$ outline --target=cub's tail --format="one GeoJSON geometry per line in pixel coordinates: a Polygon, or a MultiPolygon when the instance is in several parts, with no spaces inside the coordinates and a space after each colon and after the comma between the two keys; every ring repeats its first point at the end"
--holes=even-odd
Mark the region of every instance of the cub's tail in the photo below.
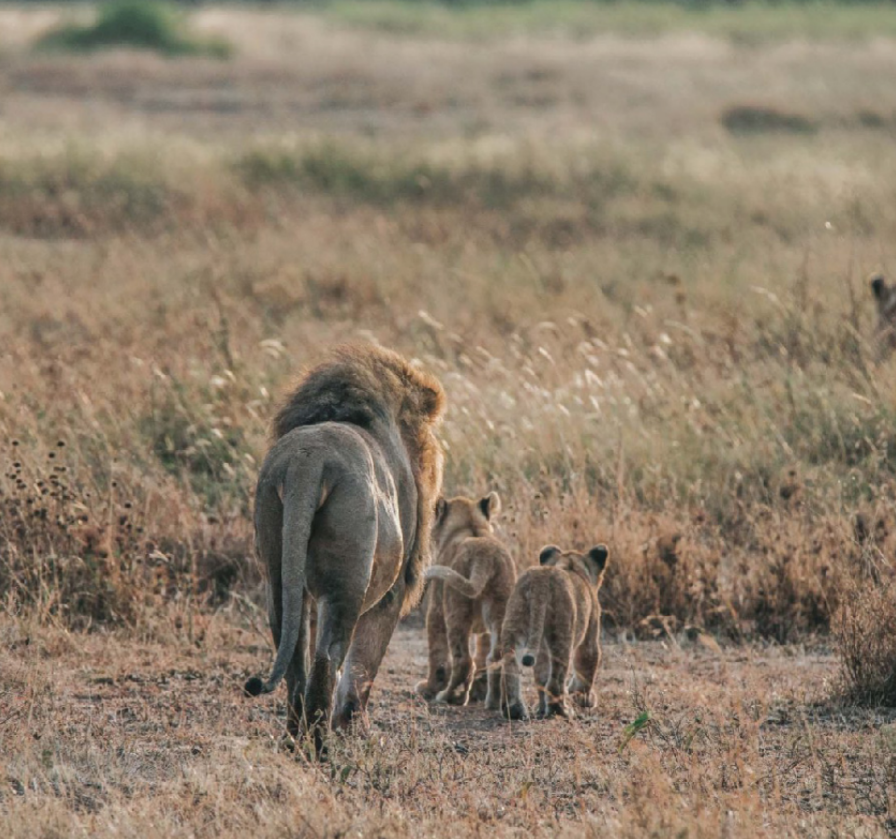
{"type": "Polygon", "coordinates": [[[425,576],[427,580],[434,579],[442,580],[447,585],[465,597],[475,599],[481,595],[489,581],[491,576],[488,569],[475,568],[470,580],[448,566],[435,565],[427,569],[425,576]]]}
{"type": "Polygon", "coordinates": [[[530,605],[530,613],[528,639],[526,646],[526,651],[519,660],[523,666],[530,667],[534,666],[537,654],[542,644],[547,608],[547,603],[531,600],[530,605]]]}

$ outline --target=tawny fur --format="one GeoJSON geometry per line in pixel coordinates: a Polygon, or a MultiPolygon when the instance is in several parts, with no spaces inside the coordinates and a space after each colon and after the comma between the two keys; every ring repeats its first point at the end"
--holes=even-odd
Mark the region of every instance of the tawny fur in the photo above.
{"type": "Polygon", "coordinates": [[[896,286],[888,285],[883,275],[877,274],[870,278],[871,289],[877,303],[878,317],[875,336],[879,355],[884,356],[896,349],[896,286]]]}
{"type": "Polygon", "coordinates": [[[437,506],[433,537],[438,565],[431,567],[426,574],[432,587],[427,614],[430,659],[428,679],[418,684],[417,689],[423,696],[438,703],[465,704],[470,700],[474,682],[485,687],[486,706],[492,710],[500,707],[501,630],[507,603],[515,581],[515,567],[509,552],[493,535],[492,523],[500,510],[500,498],[494,492],[478,501],[462,497],[440,500],[437,506]],[[470,654],[470,634],[477,636],[477,653],[475,663],[470,654]]]}
{"type": "Polygon", "coordinates": [[[294,736],[310,725],[318,747],[329,720],[337,671],[345,664],[337,692],[333,726],[342,726],[365,711],[369,690],[398,619],[418,601],[428,557],[433,509],[441,487],[442,453],[434,433],[444,406],[444,394],[437,380],[415,368],[396,353],[371,345],[342,346],[301,380],[276,417],[273,428],[274,441],[261,469],[256,492],[255,515],[256,548],[269,573],[271,629],[279,650],[268,682],[251,678],[245,688],[252,695],[273,690],[285,674],[288,687],[288,728],[294,736]],[[317,616],[309,674],[308,652],[313,643],[310,624],[312,605],[317,616]]]}
{"type": "Polygon", "coordinates": [[[508,604],[503,626],[502,704],[505,717],[518,720],[528,719],[529,714],[521,695],[520,667],[534,665],[538,696],[537,717],[542,718],[554,716],[572,717],[573,713],[568,701],[570,688],[578,703],[587,708],[595,705],[594,681],[602,656],[600,637],[601,612],[598,594],[602,584],[608,555],[606,547],[600,544],[587,553],[565,552],[553,546],[545,547],[540,554],[540,566],[526,571],[518,579],[508,604]]]}
{"type": "Polygon", "coordinates": [[[396,353],[370,344],[338,346],[332,353],[332,360],[319,365],[304,376],[279,410],[271,427],[274,442],[296,428],[329,422],[348,423],[370,431],[380,425],[395,425],[401,434],[414,475],[418,497],[418,509],[414,540],[405,569],[406,590],[402,607],[402,617],[408,614],[420,600],[424,586],[423,571],[427,565],[434,505],[441,487],[443,454],[435,433],[445,409],[445,396],[441,385],[436,378],[413,366],[396,353]]]}

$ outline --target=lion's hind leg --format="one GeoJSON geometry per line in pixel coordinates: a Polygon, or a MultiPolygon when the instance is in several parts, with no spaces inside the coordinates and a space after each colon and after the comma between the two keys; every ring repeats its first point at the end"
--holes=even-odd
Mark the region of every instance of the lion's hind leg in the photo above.
{"type": "Polygon", "coordinates": [[[287,730],[292,737],[298,737],[307,727],[307,718],[305,708],[305,693],[307,685],[308,655],[310,637],[309,614],[312,610],[308,595],[303,599],[300,635],[293,656],[286,674],[288,705],[287,710],[287,730]]]}
{"type": "Polygon", "coordinates": [[[359,717],[364,721],[371,687],[399,619],[404,599],[405,583],[401,576],[393,587],[378,604],[362,615],[354,633],[337,692],[336,707],[333,720],[333,729],[345,729],[359,717]]]}
{"type": "Polygon", "coordinates": [[[364,596],[341,598],[330,596],[318,600],[317,635],[310,675],[305,694],[304,713],[314,737],[315,748],[319,754],[323,745],[324,733],[328,727],[337,673],[345,661],[354,628],[359,619],[364,596]]]}

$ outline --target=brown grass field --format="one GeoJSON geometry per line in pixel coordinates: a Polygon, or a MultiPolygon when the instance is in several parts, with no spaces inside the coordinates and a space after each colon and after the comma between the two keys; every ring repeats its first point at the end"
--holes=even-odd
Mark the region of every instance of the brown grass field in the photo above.
{"type": "Polygon", "coordinates": [[[90,9],[0,6],[0,820],[9,836],[550,836],[692,837],[887,836],[896,825],[896,632],[896,360],[877,348],[868,273],[896,274],[896,44],[892,22],[800,38],[744,7],[749,39],[696,17],[656,33],[591,21],[580,31],[499,26],[461,12],[403,27],[398,6],[381,20],[337,4],[312,13],[209,6],[191,14],[194,30],[232,42],[233,58],[168,58],[123,49],[74,56],[33,50],[34,40],[63,17],[89,17],[90,9]],[[477,707],[435,711],[412,693],[426,657],[419,613],[398,628],[374,689],[369,732],[333,741],[324,764],[283,748],[284,692],[250,702],[240,685],[272,662],[261,575],[252,554],[250,502],[271,416],[290,379],[336,342],[373,339],[421,361],[448,391],[446,493],[501,493],[501,533],[522,569],[548,541],[580,549],[605,540],[612,556],[602,595],[605,639],[598,708],[571,722],[508,724],[477,707]]]}

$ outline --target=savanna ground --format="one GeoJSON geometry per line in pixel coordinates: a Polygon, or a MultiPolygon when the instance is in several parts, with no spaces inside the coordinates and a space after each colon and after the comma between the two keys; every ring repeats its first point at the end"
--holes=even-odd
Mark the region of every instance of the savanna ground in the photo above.
{"type": "Polygon", "coordinates": [[[892,688],[896,464],[896,361],[878,355],[867,275],[896,262],[896,12],[885,6],[736,8],[534,3],[515,10],[334,2],[308,12],[208,7],[190,15],[196,32],[232,43],[232,58],[168,58],[125,50],[72,56],[31,48],[61,17],[90,18],[90,8],[0,7],[0,596],[0,814],[14,835],[477,835],[878,836],[896,830],[896,727],[874,691],[846,680],[839,651],[861,670],[872,642],[892,688]],[[374,690],[370,733],[335,743],[321,766],[281,749],[283,694],[250,702],[239,686],[272,661],[259,574],[251,554],[250,494],[276,399],[303,365],[344,339],[374,339],[416,358],[440,376],[448,392],[446,492],[502,493],[502,533],[523,568],[548,541],[582,548],[606,540],[613,554],[603,594],[606,638],[599,707],[573,723],[504,724],[475,707],[432,712],[411,692],[426,663],[419,616],[399,628],[374,690]]]}

